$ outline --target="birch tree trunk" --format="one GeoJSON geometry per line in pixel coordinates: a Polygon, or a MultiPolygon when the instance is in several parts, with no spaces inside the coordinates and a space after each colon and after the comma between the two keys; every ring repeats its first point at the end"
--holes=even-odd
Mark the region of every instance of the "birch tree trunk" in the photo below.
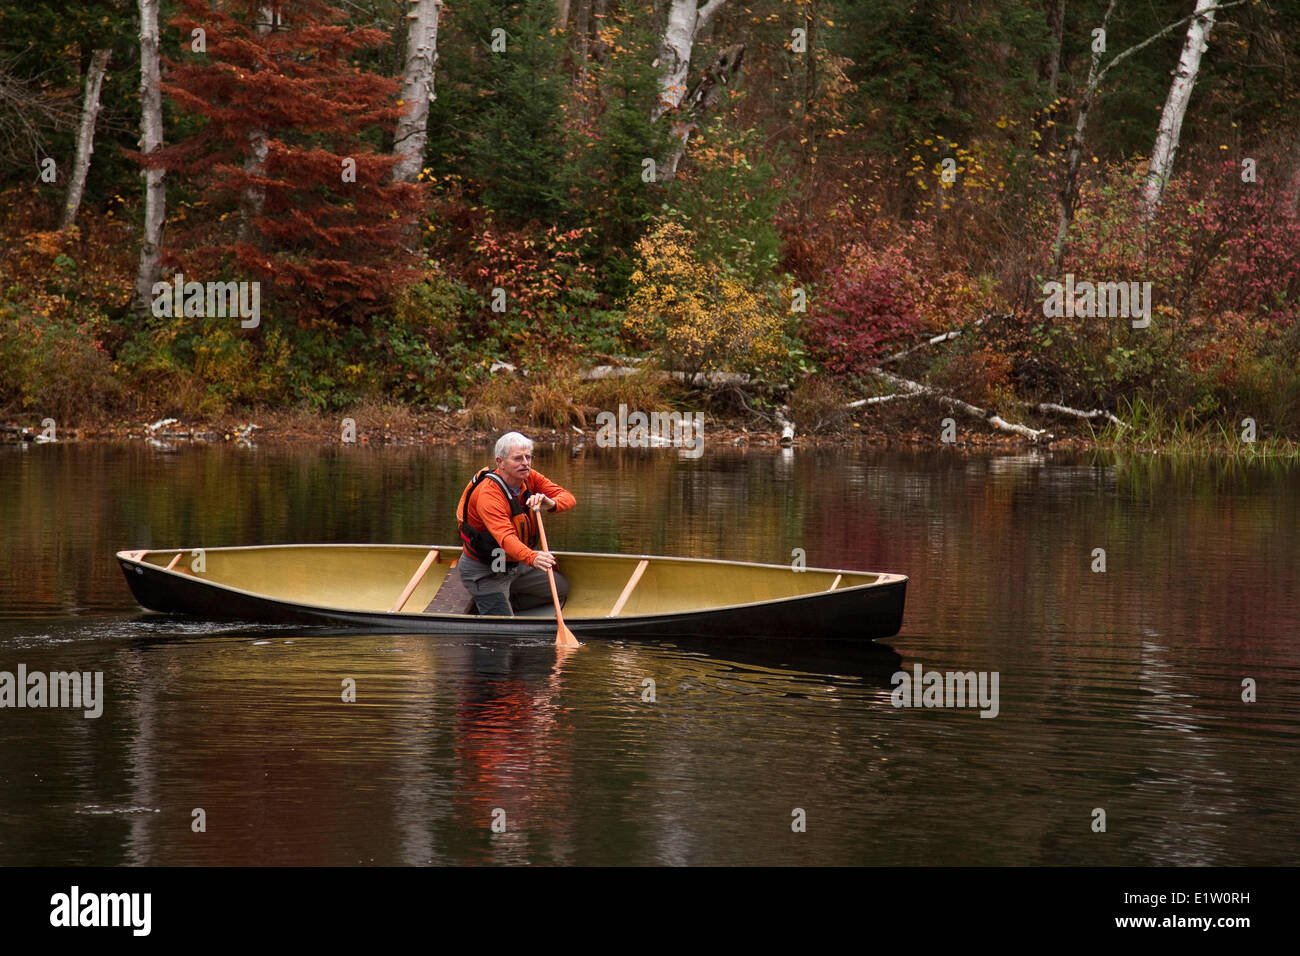
{"type": "MultiPolygon", "coordinates": [[[[1088,113],[1102,81],[1108,72],[1124,61],[1184,24],[1191,24],[1208,16],[1212,26],[1215,11],[1242,5],[1248,0],[1233,0],[1227,3],[1216,3],[1212,0],[1199,0],[1195,12],[1172,23],[1115,56],[1099,70],[1100,54],[1094,50],[1089,71],[1089,78],[1082,95],[1075,131],[1069,145],[1066,175],[1060,196],[1061,206],[1053,259],[1053,278],[1059,277],[1064,254],[1065,243],[1077,201],[1079,172],[1085,140],[1088,113]]],[[[1117,0],[1111,0],[1102,21],[1103,31],[1107,28],[1117,0]]],[[[1187,90],[1189,96],[1191,87],[1189,83],[1187,90]]],[[[1196,62],[1199,67],[1199,51],[1196,62]]]]}
{"type": "Polygon", "coordinates": [[[393,181],[415,183],[423,169],[430,102],[435,100],[434,73],[437,57],[437,34],[441,0],[409,0],[407,19],[406,58],[401,94],[404,112],[398,124],[393,153],[399,157],[393,169],[393,181]]]}
{"type": "Polygon", "coordinates": [[[92,154],[95,126],[99,110],[102,85],[111,53],[109,49],[94,50],[87,73],[81,118],[77,139],[76,157],[60,227],[65,230],[72,225],[76,218],[82,198],[92,154]]]}
{"type": "MultiPolygon", "coordinates": [[[[261,215],[265,200],[265,188],[250,184],[243,191],[239,239],[245,242],[251,240],[253,220],[261,215]]],[[[260,175],[264,170],[269,150],[267,144],[268,136],[266,130],[254,129],[249,132],[250,152],[243,165],[244,172],[254,176],[260,175]]],[[[258,6],[256,30],[260,36],[267,36],[277,23],[278,15],[271,6],[258,6]]]]}
{"type": "MultiPolygon", "coordinates": [[[[140,20],[141,76],[141,147],[146,160],[163,145],[163,126],[161,96],[160,47],[158,16],[160,0],[138,0],[140,20]]],[[[165,170],[145,167],[145,207],[144,226],[136,285],[137,304],[147,309],[152,299],[152,287],[158,276],[166,208],[165,170]]]]}
{"type": "Polygon", "coordinates": [[[658,65],[660,70],[659,83],[659,99],[652,113],[652,120],[657,120],[665,113],[678,107],[687,92],[687,81],[693,47],[699,35],[727,0],[708,0],[701,8],[696,0],[672,0],[660,46],[658,65]]]}
{"type": "Polygon", "coordinates": [[[1208,47],[1208,39],[1215,22],[1216,0],[1198,0],[1194,15],[1188,26],[1185,41],[1161,117],[1142,197],[1143,220],[1150,220],[1155,214],[1172,170],[1179,143],[1182,123],[1191,97],[1203,54],[1208,47]]]}
{"type": "Polygon", "coordinates": [[[569,18],[570,4],[570,0],[557,0],[557,30],[564,31],[567,27],[569,18]]]}
{"type": "Polygon", "coordinates": [[[697,127],[697,119],[703,113],[716,107],[724,92],[734,86],[734,80],[742,65],[745,49],[745,44],[735,44],[719,53],[681,105],[673,121],[672,131],[677,140],[666,163],[660,181],[667,182],[675,178],[678,165],[685,152],[690,135],[697,127]]]}
{"type": "MultiPolygon", "coordinates": [[[[1060,196],[1060,211],[1053,255],[1053,278],[1059,276],[1064,256],[1065,244],[1077,201],[1079,172],[1086,138],[1088,116],[1101,79],[1105,71],[1100,68],[1102,53],[1094,48],[1090,59],[1089,78],[1081,97],[1075,130],[1068,145],[1066,173],[1060,196]]],[[[1118,0],[1110,0],[1102,21],[1102,30],[1106,31],[1118,0]]]]}

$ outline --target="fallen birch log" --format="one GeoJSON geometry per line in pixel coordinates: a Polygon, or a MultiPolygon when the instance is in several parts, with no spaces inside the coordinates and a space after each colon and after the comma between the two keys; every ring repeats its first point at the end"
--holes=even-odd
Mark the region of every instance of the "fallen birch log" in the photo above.
{"type": "Polygon", "coordinates": [[[932,388],[885,371],[879,368],[872,368],[871,372],[905,391],[915,395],[928,395],[946,402],[960,409],[972,417],[980,418],[999,430],[1021,435],[1035,442],[1043,438],[1050,439],[1054,437],[1045,430],[1036,430],[1020,424],[1007,421],[999,416],[952,396],[943,394],[932,388]]]}
{"type": "MultiPolygon", "coordinates": [[[[898,361],[923,348],[931,347],[951,340],[961,336],[964,330],[958,329],[939,334],[886,358],[877,363],[882,366],[898,361]]],[[[974,321],[972,327],[978,327],[984,323],[984,318],[974,321]]]]}
{"type": "Polygon", "coordinates": [[[867,405],[883,403],[901,398],[907,398],[916,397],[915,393],[903,393],[901,392],[887,395],[874,396],[849,402],[845,407],[849,409],[856,409],[867,405]]]}
{"type": "Polygon", "coordinates": [[[1097,418],[1103,418],[1122,428],[1128,428],[1128,424],[1119,419],[1110,412],[1100,409],[1095,409],[1091,411],[1084,411],[1053,403],[1040,403],[1036,408],[1042,413],[1055,413],[1088,419],[1097,418]]]}
{"type": "Polygon", "coordinates": [[[788,419],[786,413],[790,410],[786,407],[781,407],[775,410],[774,418],[776,423],[782,430],[780,441],[781,445],[788,445],[793,443],[795,428],[794,424],[788,419]]]}

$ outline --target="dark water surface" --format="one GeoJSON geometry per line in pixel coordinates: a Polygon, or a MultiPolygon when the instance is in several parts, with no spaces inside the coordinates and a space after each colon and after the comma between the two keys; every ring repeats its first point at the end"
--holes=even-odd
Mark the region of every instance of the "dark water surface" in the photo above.
{"type": "Polygon", "coordinates": [[[969,457],[946,453],[708,450],[696,461],[669,450],[586,452],[538,447],[537,467],[578,495],[579,510],[547,522],[554,548],[785,562],[801,547],[810,566],[905,572],[911,579],[902,634],[863,648],[848,640],[804,650],[755,637],[730,644],[593,643],[561,660],[548,641],[380,635],[195,622],[142,613],[112,556],[116,549],[344,541],[455,544],[454,501],[484,454],[468,449],[149,447],[145,445],[0,446],[0,671],[102,671],[103,716],[67,709],[0,709],[0,864],[355,864],[359,863],[786,864],[1295,864],[1300,851],[1300,470],[1284,466],[1028,455],[969,457]],[[998,673],[998,716],[985,720],[976,709],[894,708],[891,674],[921,668],[998,673]],[[357,702],[340,701],[344,679],[356,680],[357,702]],[[1257,683],[1257,702],[1242,702],[1244,678],[1257,683]],[[1105,549],[1106,573],[1093,572],[1096,548],[1105,549]]]}

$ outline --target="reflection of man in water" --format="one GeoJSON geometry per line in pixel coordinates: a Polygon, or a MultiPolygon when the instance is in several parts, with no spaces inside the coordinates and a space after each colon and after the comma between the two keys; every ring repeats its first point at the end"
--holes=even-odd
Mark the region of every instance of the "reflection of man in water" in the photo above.
{"type": "MultiPolygon", "coordinates": [[[[456,865],[490,863],[554,865],[573,858],[572,834],[580,832],[572,802],[565,798],[574,769],[573,727],[570,720],[558,721],[566,654],[539,654],[536,647],[487,645],[475,642],[456,649],[455,690],[455,719],[451,722],[454,759],[449,797],[453,809],[441,845],[444,856],[435,863],[456,865]],[[491,827],[491,840],[476,837],[491,827]]],[[[442,780],[432,784],[441,793],[442,780]]]]}
{"type": "MultiPolygon", "coordinates": [[[[576,497],[532,468],[534,443],[518,432],[502,434],[495,447],[496,469],[480,469],[466,488],[456,509],[464,551],[457,567],[467,591],[473,596],[480,614],[512,616],[515,609],[522,610],[552,602],[546,570],[555,568],[556,560],[551,552],[534,550],[538,542],[538,521],[532,509],[535,505],[549,511],[564,511],[576,506],[576,497]]],[[[555,572],[556,590],[563,602],[570,588],[566,578],[555,572]]]]}

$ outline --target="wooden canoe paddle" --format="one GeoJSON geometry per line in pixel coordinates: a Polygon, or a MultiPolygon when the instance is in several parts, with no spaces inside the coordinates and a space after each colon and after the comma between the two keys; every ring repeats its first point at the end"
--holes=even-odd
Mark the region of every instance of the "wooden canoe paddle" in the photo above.
{"type": "MultiPolygon", "coordinates": [[[[556,645],[564,647],[576,647],[582,646],[563,620],[554,574],[552,568],[546,568],[547,573],[557,618],[557,626],[556,645]]],[[[549,553],[550,549],[547,543],[546,535],[542,521],[541,507],[534,507],[537,519],[539,532],[541,539],[542,549],[549,553]]]]}

